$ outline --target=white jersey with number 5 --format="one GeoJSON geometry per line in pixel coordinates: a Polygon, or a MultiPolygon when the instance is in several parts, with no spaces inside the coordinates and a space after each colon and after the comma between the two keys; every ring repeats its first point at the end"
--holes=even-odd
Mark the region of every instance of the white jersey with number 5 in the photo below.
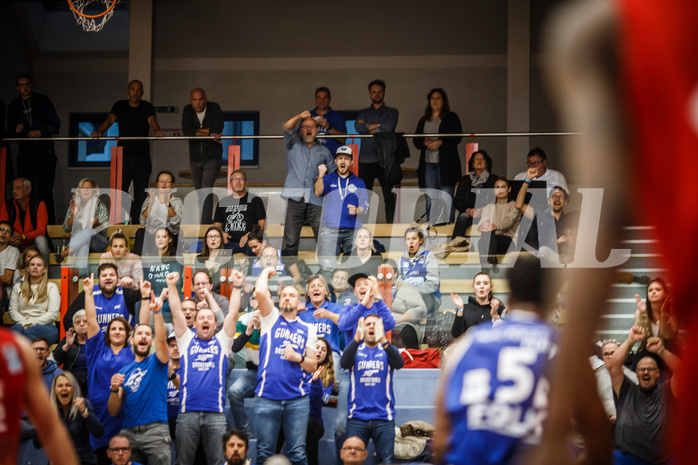
{"type": "Polygon", "coordinates": [[[531,314],[512,311],[509,319],[496,326],[482,325],[472,328],[454,350],[447,363],[444,375],[445,388],[443,406],[452,426],[448,452],[444,462],[455,465],[504,464],[511,463],[517,452],[539,442],[542,431],[542,425],[547,413],[549,383],[546,377],[551,361],[557,350],[557,335],[554,329],[531,314]]]}

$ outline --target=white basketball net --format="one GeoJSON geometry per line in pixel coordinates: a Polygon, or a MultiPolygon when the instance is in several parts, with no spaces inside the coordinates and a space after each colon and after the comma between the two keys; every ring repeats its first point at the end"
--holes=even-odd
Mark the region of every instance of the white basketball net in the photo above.
{"type": "Polygon", "coordinates": [[[111,18],[115,10],[114,5],[120,1],[118,0],[68,0],[71,5],[71,10],[75,18],[78,25],[81,25],[84,30],[88,32],[96,32],[101,30],[109,19],[111,18]],[[84,11],[85,7],[92,3],[100,3],[104,4],[104,9],[100,10],[90,11],[86,13],[84,11]],[[80,14],[76,13],[76,9],[80,14]]]}

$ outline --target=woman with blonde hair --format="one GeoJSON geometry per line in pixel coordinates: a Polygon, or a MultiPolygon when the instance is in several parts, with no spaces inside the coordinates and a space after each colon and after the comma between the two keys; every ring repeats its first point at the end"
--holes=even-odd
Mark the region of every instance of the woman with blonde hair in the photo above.
{"type": "Polygon", "coordinates": [[[58,287],[53,282],[49,282],[47,276],[48,266],[43,256],[39,254],[30,260],[24,280],[14,286],[10,299],[9,312],[11,318],[15,324],[11,327],[12,331],[22,334],[30,340],[36,337],[43,337],[50,345],[56,343],[58,339],[58,329],[55,324],[60,312],[60,293],[58,287]]]}
{"type": "Polygon", "coordinates": [[[65,371],[56,376],[53,381],[50,396],[50,402],[65,425],[72,440],[82,465],[96,465],[97,461],[89,441],[89,434],[100,439],[103,435],[103,427],[94,411],[91,402],[83,397],[79,384],[71,372],[65,371]]]}
{"type": "Polygon", "coordinates": [[[61,263],[68,256],[72,254],[82,258],[87,258],[90,253],[102,253],[108,244],[107,229],[109,225],[109,211],[105,204],[99,199],[99,189],[97,183],[92,178],[83,178],[78,184],[77,192],[73,195],[62,227],[66,233],[72,233],[69,245],[66,249],[53,255],[57,263],[61,263]]]}

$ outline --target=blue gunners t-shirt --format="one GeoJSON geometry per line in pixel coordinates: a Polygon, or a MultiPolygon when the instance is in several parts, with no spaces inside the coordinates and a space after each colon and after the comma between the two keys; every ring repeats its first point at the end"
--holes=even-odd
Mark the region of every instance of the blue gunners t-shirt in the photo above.
{"type": "Polygon", "coordinates": [[[99,287],[99,285],[95,285],[93,292],[94,301],[97,314],[97,320],[102,331],[105,332],[108,325],[113,318],[121,316],[127,320],[132,327],[134,325],[133,316],[128,311],[123,294],[123,289],[120,285],[111,297],[107,298],[99,287]]]}
{"type": "Polygon", "coordinates": [[[167,424],[167,390],[168,364],[160,361],[154,352],[141,362],[134,362],[123,368],[118,372],[125,375],[123,386],[125,396],[122,409],[124,414],[123,428],[129,428],[158,422],[167,424]]]}
{"type": "Polygon", "coordinates": [[[232,339],[226,336],[225,331],[220,331],[211,339],[207,341],[198,338],[194,332],[187,330],[177,341],[179,351],[181,355],[180,390],[180,413],[195,411],[224,413],[225,404],[225,387],[227,375],[228,357],[231,351],[232,339]]]}
{"type": "Polygon", "coordinates": [[[361,343],[357,349],[354,364],[351,370],[351,383],[349,399],[349,417],[365,421],[378,420],[393,421],[395,417],[395,401],[393,391],[393,370],[389,364],[387,354],[380,344],[372,348],[368,347],[365,343],[361,343]]]}
{"type": "Polygon", "coordinates": [[[315,327],[301,320],[297,317],[291,322],[282,317],[279,311],[275,306],[272,311],[261,320],[260,341],[259,351],[260,361],[257,377],[256,396],[274,400],[289,400],[308,395],[308,389],[309,374],[302,369],[299,363],[286,360],[283,354],[285,347],[289,346],[299,353],[304,355],[306,347],[316,350],[317,339],[315,327]]]}
{"type": "MultiPolygon", "coordinates": [[[[315,310],[315,308],[312,303],[308,302],[305,311],[298,313],[298,317],[305,322],[314,325],[316,330],[316,334],[318,338],[323,338],[329,342],[333,352],[340,353],[339,340],[339,330],[336,324],[331,320],[327,318],[315,318],[313,314],[315,310]]],[[[339,305],[326,301],[319,307],[340,315],[342,309],[339,305]]]]}

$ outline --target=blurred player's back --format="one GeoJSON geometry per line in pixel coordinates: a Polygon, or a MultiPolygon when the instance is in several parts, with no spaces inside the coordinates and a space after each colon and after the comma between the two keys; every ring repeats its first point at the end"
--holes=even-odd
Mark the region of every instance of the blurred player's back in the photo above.
{"type": "Polygon", "coordinates": [[[549,384],[545,376],[551,359],[556,351],[556,332],[533,313],[512,311],[509,319],[493,327],[475,327],[460,341],[449,359],[444,375],[443,407],[452,425],[448,451],[445,456],[445,462],[454,465],[499,464],[512,463],[517,455],[528,447],[539,443],[542,432],[542,425],[547,413],[547,399],[549,384]]]}
{"type": "Polygon", "coordinates": [[[14,336],[7,330],[0,328],[0,465],[15,465],[18,448],[20,428],[20,414],[22,410],[24,401],[25,369],[21,353],[21,349],[14,336]]]}

